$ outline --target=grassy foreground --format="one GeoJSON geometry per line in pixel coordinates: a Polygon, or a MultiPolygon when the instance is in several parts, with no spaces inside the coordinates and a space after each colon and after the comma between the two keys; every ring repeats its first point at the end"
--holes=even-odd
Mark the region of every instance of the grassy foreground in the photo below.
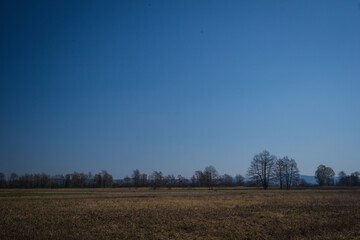
{"type": "Polygon", "coordinates": [[[290,191],[266,190],[221,189],[210,191],[205,189],[187,190],[158,190],[140,189],[135,191],[116,189],[61,189],[51,190],[47,189],[21,190],[1,189],[0,194],[0,239],[144,239],[360,239],[360,190],[294,190],[290,191]]]}

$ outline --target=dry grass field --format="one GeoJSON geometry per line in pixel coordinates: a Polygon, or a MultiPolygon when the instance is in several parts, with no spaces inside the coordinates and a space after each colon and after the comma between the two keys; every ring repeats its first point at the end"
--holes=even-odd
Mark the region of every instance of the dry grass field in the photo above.
{"type": "Polygon", "coordinates": [[[289,191],[269,190],[220,189],[209,191],[205,189],[185,190],[178,189],[172,190],[159,190],[139,189],[135,191],[118,189],[48,189],[20,190],[2,189],[0,193],[0,239],[360,239],[360,190],[293,190],[289,191]]]}

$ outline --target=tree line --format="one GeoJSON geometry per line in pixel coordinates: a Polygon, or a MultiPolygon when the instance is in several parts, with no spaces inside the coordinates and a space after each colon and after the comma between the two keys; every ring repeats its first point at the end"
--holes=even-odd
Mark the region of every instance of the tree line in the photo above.
{"type": "Polygon", "coordinates": [[[357,171],[348,175],[343,171],[342,171],[338,173],[339,178],[337,184],[337,185],[342,186],[360,186],[360,172],[357,171]]]}
{"type": "Polygon", "coordinates": [[[12,173],[7,180],[4,173],[0,173],[0,187],[23,188],[68,188],[75,187],[73,188],[90,187],[113,187],[113,177],[106,171],[104,170],[94,175],[90,173],[87,174],[75,172],[70,174],[63,175],[59,174],[51,176],[45,173],[39,174],[26,174],[18,176],[16,173],[12,173]]]}
{"type": "Polygon", "coordinates": [[[0,173],[0,187],[21,188],[80,188],[119,187],[150,187],[155,189],[161,187],[165,187],[169,188],[176,187],[205,187],[212,188],[215,186],[244,186],[245,184],[244,177],[238,173],[234,179],[230,174],[219,175],[214,166],[208,166],[202,172],[201,170],[195,171],[194,175],[189,179],[179,174],[176,178],[174,174],[165,175],[160,171],[154,171],[150,174],[142,173],[137,169],[133,171],[132,175],[119,180],[114,180],[111,174],[104,170],[94,175],[91,173],[74,172],[69,174],[59,174],[51,176],[45,173],[39,174],[25,174],[20,176],[15,173],[12,173],[7,180],[5,174],[0,173]]]}
{"type": "MultiPolygon", "coordinates": [[[[142,173],[137,169],[133,170],[131,177],[127,176],[123,179],[119,180],[114,180],[111,174],[104,170],[96,174],[75,172],[63,175],[59,174],[51,176],[45,173],[39,174],[26,174],[18,176],[16,173],[12,173],[7,180],[6,175],[0,172],[0,187],[21,188],[82,188],[86,187],[90,188],[109,187],[150,187],[155,189],[161,187],[165,187],[169,188],[176,187],[206,187],[210,189],[216,186],[262,186],[263,189],[268,189],[270,185],[274,185],[280,188],[289,190],[293,186],[310,186],[304,179],[300,179],[300,173],[295,160],[286,156],[279,158],[272,154],[268,151],[264,150],[253,157],[247,172],[247,180],[240,173],[234,177],[228,174],[219,175],[214,166],[208,166],[201,170],[196,170],[190,179],[179,174],[175,177],[173,174],[165,175],[160,171],[154,171],[149,175],[142,173]]],[[[335,185],[334,172],[331,168],[320,164],[315,172],[315,179],[320,186],[330,185],[335,185]]],[[[360,186],[360,172],[355,172],[348,175],[341,171],[336,185],[343,186],[360,186]]]]}
{"type": "Polygon", "coordinates": [[[356,171],[348,175],[343,171],[338,172],[338,178],[336,182],[334,181],[335,173],[332,168],[328,167],[324,165],[319,165],[315,173],[315,177],[317,181],[320,186],[331,186],[335,185],[340,186],[360,186],[360,172],[356,171]]]}

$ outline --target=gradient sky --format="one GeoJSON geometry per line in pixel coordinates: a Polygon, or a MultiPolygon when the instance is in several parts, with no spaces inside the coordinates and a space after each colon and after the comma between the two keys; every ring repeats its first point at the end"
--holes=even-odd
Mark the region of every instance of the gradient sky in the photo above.
{"type": "Polygon", "coordinates": [[[0,171],[9,174],[40,173],[97,172],[105,168],[116,178],[123,178],[137,168],[146,173],[159,170],[166,174],[182,174],[189,177],[197,170],[213,164],[220,173],[245,174],[253,156],[265,148],[279,157],[287,155],[297,161],[301,174],[312,175],[320,163],[329,166],[337,173],[341,170],[349,173],[360,169],[360,1],[316,1],[310,0],[288,1],[192,1],[20,1],[2,0],[0,4],[0,171]]]}

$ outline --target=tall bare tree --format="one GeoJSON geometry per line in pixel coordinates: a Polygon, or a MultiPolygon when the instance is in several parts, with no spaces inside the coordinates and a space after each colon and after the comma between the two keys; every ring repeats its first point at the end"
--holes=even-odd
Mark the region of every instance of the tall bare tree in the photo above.
{"type": "Polygon", "coordinates": [[[293,185],[298,182],[300,177],[299,174],[299,169],[298,169],[296,161],[293,159],[289,159],[287,156],[284,160],[284,172],[283,172],[286,185],[286,189],[290,189],[292,185],[293,185]]]}
{"type": "Polygon", "coordinates": [[[137,168],[135,171],[134,169],[132,176],[133,180],[133,184],[135,188],[139,187],[140,185],[140,179],[141,175],[139,170],[137,168]]]}
{"type": "Polygon", "coordinates": [[[212,165],[205,167],[204,173],[206,181],[206,184],[209,189],[212,189],[213,187],[216,183],[217,177],[218,177],[218,173],[214,166],[210,166],[212,165]]]}
{"type": "Polygon", "coordinates": [[[250,166],[247,173],[248,177],[262,184],[262,186],[265,190],[268,188],[270,179],[274,176],[274,167],[276,160],[276,156],[270,154],[269,151],[265,150],[264,151],[254,156],[250,166]]]}
{"type": "Polygon", "coordinates": [[[146,185],[147,187],[147,174],[144,173],[140,175],[140,180],[141,186],[145,187],[146,185]]]}
{"type": "Polygon", "coordinates": [[[195,171],[195,173],[192,179],[194,179],[196,180],[192,183],[196,184],[196,182],[198,186],[205,186],[206,182],[206,177],[204,173],[200,170],[196,170],[198,171],[195,171]]]}
{"type": "Polygon", "coordinates": [[[113,183],[113,179],[112,175],[109,174],[106,170],[102,170],[102,174],[101,172],[103,183],[103,187],[111,187],[113,183]]]}
{"type": "Polygon", "coordinates": [[[275,173],[276,177],[279,181],[280,190],[281,189],[283,189],[284,173],[284,163],[287,159],[288,161],[288,157],[283,157],[285,158],[280,158],[276,161],[274,171],[275,169],[275,173]]]}
{"type": "Polygon", "coordinates": [[[289,157],[285,156],[285,157],[278,159],[275,164],[275,175],[276,179],[278,179],[280,187],[280,189],[284,189],[283,188],[284,183],[286,185],[286,189],[290,189],[292,185],[299,181],[299,171],[297,165],[297,164],[294,159],[290,159],[289,157]]]}
{"type": "Polygon", "coordinates": [[[196,186],[197,180],[195,175],[193,175],[190,180],[191,182],[191,186],[194,187],[196,186]]]}

